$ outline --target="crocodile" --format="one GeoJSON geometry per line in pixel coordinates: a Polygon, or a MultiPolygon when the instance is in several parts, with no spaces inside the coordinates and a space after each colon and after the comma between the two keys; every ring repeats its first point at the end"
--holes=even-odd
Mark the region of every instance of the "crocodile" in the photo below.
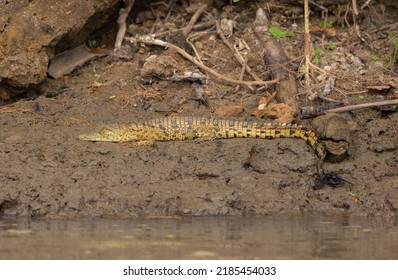
{"type": "Polygon", "coordinates": [[[327,153],[324,144],[320,142],[314,131],[305,128],[299,125],[293,124],[281,124],[258,122],[252,122],[231,120],[227,120],[212,118],[186,117],[166,117],[147,121],[140,124],[135,123],[111,125],[103,128],[97,133],[82,134],[77,137],[81,140],[90,141],[123,142],[127,142],[132,141],[144,143],[151,143],[155,141],[192,140],[208,140],[234,138],[259,138],[263,139],[286,138],[298,138],[307,142],[312,148],[319,159],[318,166],[318,174],[323,177],[322,165],[327,153]]]}

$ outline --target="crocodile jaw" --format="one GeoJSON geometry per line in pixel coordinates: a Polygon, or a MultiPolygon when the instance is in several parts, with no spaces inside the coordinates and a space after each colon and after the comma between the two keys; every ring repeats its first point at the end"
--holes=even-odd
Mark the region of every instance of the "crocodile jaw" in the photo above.
{"type": "Polygon", "coordinates": [[[82,134],[78,136],[79,141],[80,140],[87,141],[91,141],[95,142],[99,141],[106,142],[118,142],[113,139],[110,139],[110,138],[99,133],[90,133],[88,134],[82,134]]]}

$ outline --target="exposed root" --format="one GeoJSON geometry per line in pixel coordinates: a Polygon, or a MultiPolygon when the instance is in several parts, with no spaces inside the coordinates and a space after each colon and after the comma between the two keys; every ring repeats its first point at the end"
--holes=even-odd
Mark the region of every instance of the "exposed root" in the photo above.
{"type": "Polygon", "coordinates": [[[120,9],[119,14],[118,20],[117,20],[119,27],[114,47],[115,49],[121,47],[122,43],[126,30],[126,20],[128,15],[131,10],[133,5],[134,5],[135,0],[124,0],[126,6],[125,7],[120,9]]]}

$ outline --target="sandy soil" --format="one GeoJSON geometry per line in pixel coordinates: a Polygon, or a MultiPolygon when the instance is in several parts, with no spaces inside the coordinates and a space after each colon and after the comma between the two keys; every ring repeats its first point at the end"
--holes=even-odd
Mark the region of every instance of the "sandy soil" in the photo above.
{"type": "MultiPolygon", "coordinates": [[[[34,97],[22,99],[0,107],[0,215],[65,217],[96,216],[138,217],[180,215],[194,216],[213,215],[242,215],[313,212],[329,214],[382,215],[395,215],[398,208],[398,114],[372,109],[340,114],[352,125],[349,141],[349,156],[342,162],[326,162],[324,168],[337,174],[349,182],[335,188],[327,187],[317,191],[313,189],[316,179],[317,156],[303,141],[294,139],[263,140],[257,139],[236,139],[201,142],[162,142],[150,147],[137,146],[133,144],[97,143],[78,141],[77,134],[99,130],[104,124],[136,122],[171,115],[211,117],[217,109],[226,110],[226,106],[236,105],[244,108],[244,112],[233,113],[229,118],[251,120],[256,119],[251,114],[257,106],[261,92],[254,93],[244,87],[235,92],[235,87],[211,78],[206,87],[208,106],[195,99],[190,82],[170,82],[153,77],[149,79],[141,74],[142,64],[151,54],[171,56],[178,65],[174,68],[177,72],[194,71],[195,67],[175,53],[158,48],[141,47],[127,60],[102,57],[73,72],[69,77],[54,80],[49,78],[37,89],[34,97]]],[[[352,104],[384,99],[380,93],[363,92],[367,85],[382,82],[381,62],[371,60],[373,53],[350,34],[348,27],[338,27],[338,39],[334,38],[337,47],[320,58],[323,64],[339,63],[353,64],[340,61],[349,54],[360,58],[367,73],[362,75],[351,69],[338,73],[337,86],[349,95],[344,96],[336,91],[330,97],[345,100],[352,104]]],[[[234,36],[245,39],[251,49],[247,61],[257,73],[266,73],[266,68],[260,55],[261,51],[250,28],[256,9],[255,5],[248,4],[241,6],[223,6],[221,16],[232,18],[239,15],[234,36]]],[[[204,63],[226,75],[238,78],[241,68],[230,51],[215,34],[210,32],[196,41],[196,47],[211,54],[204,63]]],[[[300,57],[304,40],[299,33],[292,38],[282,39],[288,57],[300,57]]],[[[293,21],[288,11],[275,8],[271,19],[289,29],[293,21]]],[[[308,101],[305,94],[300,94],[299,101],[302,106],[322,106],[321,102],[308,101]]],[[[176,36],[169,39],[185,48],[185,40],[176,36]]],[[[144,32],[150,24],[149,19],[135,29],[144,32]]],[[[397,13],[393,10],[387,10],[385,20],[397,13]]],[[[311,120],[299,120],[302,124],[311,127],[311,120]]],[[[372,23],[362,20],[363,28],[372,23]]],[[[318,20],[318,13],[313,17],[314,25],[318,20]]],[[[295,22],[302,26],[302,18],[295,22]]]]}

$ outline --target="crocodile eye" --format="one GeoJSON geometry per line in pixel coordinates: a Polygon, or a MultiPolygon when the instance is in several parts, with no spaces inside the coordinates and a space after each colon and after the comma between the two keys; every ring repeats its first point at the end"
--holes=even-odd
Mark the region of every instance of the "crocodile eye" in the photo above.
{"type": "Polygon", "coordinates": [[[107,128],[102,128],[104,129],[101,129],[100,133],[104,135],[111,135],[112,134],[112,130],[111,130],[107,128]]]}

